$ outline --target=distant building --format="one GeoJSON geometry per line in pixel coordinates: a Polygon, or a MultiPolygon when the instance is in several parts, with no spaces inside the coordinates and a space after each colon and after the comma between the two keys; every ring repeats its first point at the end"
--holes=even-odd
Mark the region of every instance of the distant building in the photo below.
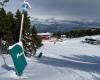
{"type": "Polygon", "coordinates": [[[47,32],[49,33],[38,33],[38,34],[42,39],[43,40],[50,40],[51,38],[51,33],[47,32]]]}

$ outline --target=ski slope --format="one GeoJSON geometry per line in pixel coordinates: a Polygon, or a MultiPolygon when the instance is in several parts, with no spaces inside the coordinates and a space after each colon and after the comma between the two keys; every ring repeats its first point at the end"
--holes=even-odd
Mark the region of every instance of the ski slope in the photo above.
{"type": "MultiPolygon", "coordinates": [[[[4,63],[1,56],[0,57],[0,80],[100,80],[100,45],[93,45],[85,43],[80,42],[86,37],[81,37],[83,38],[78,38],[68,39],[62,42],[58,42],[55,44],[52,42],[46,41],[42,43],[44,43],[44,47],[43,47],[37,51],[37,55],[35,57],[27,58],[28,65],[25,70],[23,76],[20,77],[16,76],[16,75],[13,64],[12,60],[10,55],[5,55],[6,59],[7,65],[4,65],[4,63]],[[40,51],[44,52],[43,53],[43,56],[40,58],[37,57],[40,51]]],[[[99,34],[98,36],[92,36],[95,38],[100,38],[99,34]]]]}

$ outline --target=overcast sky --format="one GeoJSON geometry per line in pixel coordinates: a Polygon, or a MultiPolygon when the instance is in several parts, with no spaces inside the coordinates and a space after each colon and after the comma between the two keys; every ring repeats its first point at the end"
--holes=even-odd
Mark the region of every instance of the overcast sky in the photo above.
{"type": "MultiPolygon", "coordinates": [[[[29,15],[30,13],[31,17],[44,18],[52,18],[52,17],[56,18],[71,19],[85,19],[96,20],[100,20],[100,0],[25,0],[29,2],[32,7],[33,8],[29,11],[29,15]]],[[[19,8],[22,8],[20,7],[22,2],[24,1],[22,0],[10,0],[10,1],[6,6],[7,10],[10,10],[14,12],[19,8]]]]}

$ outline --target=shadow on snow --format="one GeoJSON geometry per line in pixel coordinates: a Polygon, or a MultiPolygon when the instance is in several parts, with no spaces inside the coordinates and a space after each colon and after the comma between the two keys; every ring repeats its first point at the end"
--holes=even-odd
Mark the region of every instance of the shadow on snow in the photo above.
{"type": "Polygon", "coordinates": [[[12,70],[15,71],[15,68],[11,67],[6,64],[2,65],[2,68],[6,69],[8,71],[12,70]]]}
{"type": "Polygon", "coordinates": [[[57,67],[70,68],[77,69],[78,70],[82,70],[87,72],[91,72],[100,73],[100,57],[94,56],[95,57],[90,56],[86,56],[82,55],[84,56],[79,56],[71,57],[63,56],[62,55],[63,59],[60,59],[49,57],[44,56],[40,59],[38,59],[39,64],[40,63],[49,65],[57,67]]]}
{"type": "Polygon", "coordinates": [[[63,58],[71,60],[78,61],[85,62],[93,64],[100,64],[100,57],[94,56],[81,55],[77,56],[79,55],[74,55],[74,57],[61,56],[63,57],[63,58]]]}

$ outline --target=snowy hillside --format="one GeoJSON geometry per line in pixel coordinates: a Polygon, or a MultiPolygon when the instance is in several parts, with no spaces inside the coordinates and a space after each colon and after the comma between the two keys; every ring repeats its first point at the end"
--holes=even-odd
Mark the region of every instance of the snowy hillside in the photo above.
{"type": "MultiPolygon", "coordinates": [[[[16,76],[13,68],[14,68],[11,58],[9,55],[5,55],[8,66],[5,66],[3,62],[1,55],[0,58],[0,80],[100,80],[100,45],[93,45],[85,43],[80,42],[86,37],[81,37],[83,38],[66,39],[68,40],[61,42],[57,42],[55,45],[54,42],[48,42],[50,41],[43,42],[45,46],[38,50],[37,54],[33,59],[33,57],[29,59],[30,58],[27,58],[28,64],[27,68],[26,68],[24,73],[22,77],[20,77],[16,76]],[[44,53],[42,57],[42,58],[39,59],[37,56],[40,51],[42,51],[44,53]]],[[[94,38],[100,38],[100,36],[94,36],[94,38]]]]}

